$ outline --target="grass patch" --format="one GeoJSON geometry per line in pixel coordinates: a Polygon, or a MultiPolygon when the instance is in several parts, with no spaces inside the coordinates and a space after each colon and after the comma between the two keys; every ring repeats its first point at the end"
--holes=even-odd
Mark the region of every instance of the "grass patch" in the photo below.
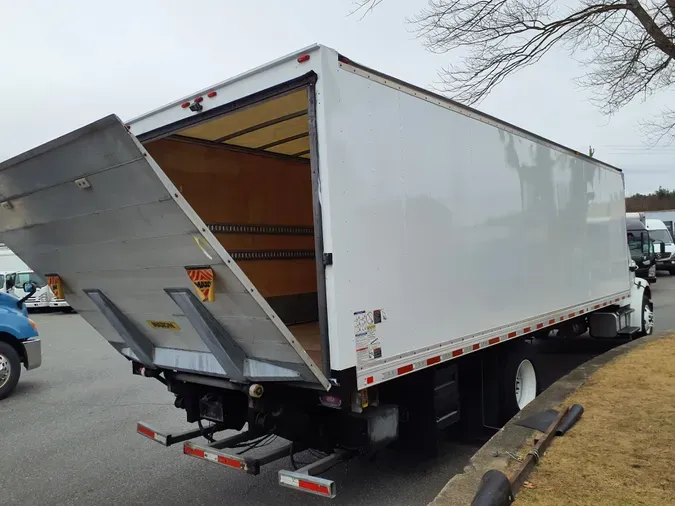
{"type": "Polygon", "coordinates": [[[519,506],[584,505],[656,505],[675,504],[675,335],[642,346],[601,368],[568,400],[568,404],[579,403],[586,409],[579,423],[566,436],[555,438],[542,461],[528,479],[530,486],[519,491],[515,504],[519,506]]]}

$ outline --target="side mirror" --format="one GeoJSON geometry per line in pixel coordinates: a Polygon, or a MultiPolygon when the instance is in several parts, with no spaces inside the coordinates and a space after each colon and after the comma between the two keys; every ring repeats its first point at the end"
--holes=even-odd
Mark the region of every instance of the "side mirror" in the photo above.
{"type": "Polygon", "coordinates": [[[28,299],[36,292],[37,288],[33,283],[29,282],[25,283],[24,282],[23,288],[26,293],[27,291],[27,294],[17,302],[17,307],[22,308],[26,300],[28,299]]]}
{"type": "Polygon", "coordinates": [[[635,261],[631,259],[629,263],[629,270],[630,272],[634,272],[637,271],[638,267],[635,261]]]}
{"type": "Polygon", "coordinates": [[[662,242],[660,244],[660,253],[661,255],[665,254],[665,244],[666,243],[662,242]]]}

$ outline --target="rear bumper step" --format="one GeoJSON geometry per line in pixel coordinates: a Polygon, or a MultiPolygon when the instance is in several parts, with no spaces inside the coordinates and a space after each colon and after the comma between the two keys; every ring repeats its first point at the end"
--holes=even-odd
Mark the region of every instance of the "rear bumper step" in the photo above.
{"type": "Polygon", "coordinates": [[[340,450],[337,451],[305,466],[296,471],[280,470],[278,474],[278,479],[281,486],[324,497],[331,498],[335,498],[337,493],[335,482],[325,478],[321,478],[317,476],[333,467],[339,462],[352,456],[351,452],[340,450]]]}
{"type": "MultiPolygon", "coordinates": [[[[261,434],[252,434],[248,431],[207,444],[198,444],[188,440],[202,435],[200,429],[177,434],[168,434],[160,433],[144,422],[138,422],[136,432],[165,446],[169,446],[184,441],[183,450],[184,454],[254,475],[258,475],[263,465],[288,457],[295,453],[307,450],[306,446],[298,443],[288,444],[270,450],[259,456],[245,456],[240,453],[230,453],[223,450],[229,448],[240,448],[244,442],[254,441],[249,448],[254,448],[261,434]]],[[[355,453],[344,450],[338,450],[295,471],[283,470],[278,471],[278,482],[281,486],[323,497],[332,498],[336,497],[336,485],[334,481],[318,476],[335,466],[339,462],[351,458],[355,453]]]]}
{"type": "Polygon", "coordinates": [[[249,474],[257,475],[260,471],[260,464],[258,459],[242,457],[235,454],[231,454],[217,450],[208,446],[203,446],[189,442],[184,443],[184,454],[205,460],[231,468],[243,471],[249,474]]]}
{"type": "Polygon", "coordinates": [[[143,422],[138,422],[137,427],[137,432],[142,435],[156,442],[165,446],[170,446],[174,444],[182,442],[201,436],[201,430],[199,429],[185,432],[173,435],[174,434],[164,434],[159,432],[150,426],[150,425],[143,422]]]}
{"type": "Polygon", "coordinates": [[[632,327],[626,327],[620,330],[618,334],[618,336],[623,337],[632,337],[640,333],[642,328],[638,327],[634,327],[630,326],[632,327]]]}
{"type": "MultiPolygon", "coordinates": [[[[208,445],[202,445],[187,441],[184,445],[184,454],[205,460],[231,468],[240,470],[250,474],[256,475],[260,473],[261,466],[291,455],[291,451],[298,448],[298,444],[294,447],[290,444],[270,450],[263,455],[258,457],[250,457],[235,453],[229,453],[220,449],[231,448],[261,436],[258,434],[252,434],[247,431],[212,443],[208,445]]],[[[304,450],[304,446],[299,449],[304,450]]]]}

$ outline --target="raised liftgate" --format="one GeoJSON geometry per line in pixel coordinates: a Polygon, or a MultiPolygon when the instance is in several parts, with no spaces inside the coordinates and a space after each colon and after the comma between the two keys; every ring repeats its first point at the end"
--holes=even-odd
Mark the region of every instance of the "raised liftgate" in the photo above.
{"type": "Polygon", "coordinates": [[[59,281],[71,306],[123,355],[149,366],[244,381],[284,381],[329,389],[327,379],[230,256],[139,142],[114,114],[0,164],[0,239],[34,270],[59,281]]]}

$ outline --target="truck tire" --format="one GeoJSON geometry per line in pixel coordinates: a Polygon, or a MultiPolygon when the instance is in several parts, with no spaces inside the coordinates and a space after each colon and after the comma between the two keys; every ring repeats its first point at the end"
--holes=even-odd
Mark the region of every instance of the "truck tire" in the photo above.
{"type": "Polygon", "coordinates": [[[537,373],[535,354],[530,343],[522,341],[513,343],[502,363],[499,397],[499,419],[501,426],[507,422],[540,393],[540,388],[537,373]]]}
{"type": "Polygon", "coordinates": [[[642,337],[650,335],[653,333],[654,318],[653,307],[653,303],[647,295],[644,294],[642,302],[641,315],[642,328],[639,336],[642,337]]]}
{"type": "Polygon", "coordinates": [[[16,351],[10,344],[0,341],[0,401],[10,395],[15,388],[19,380],[21,372],[21,363],[19,355],[16,351]]]}

